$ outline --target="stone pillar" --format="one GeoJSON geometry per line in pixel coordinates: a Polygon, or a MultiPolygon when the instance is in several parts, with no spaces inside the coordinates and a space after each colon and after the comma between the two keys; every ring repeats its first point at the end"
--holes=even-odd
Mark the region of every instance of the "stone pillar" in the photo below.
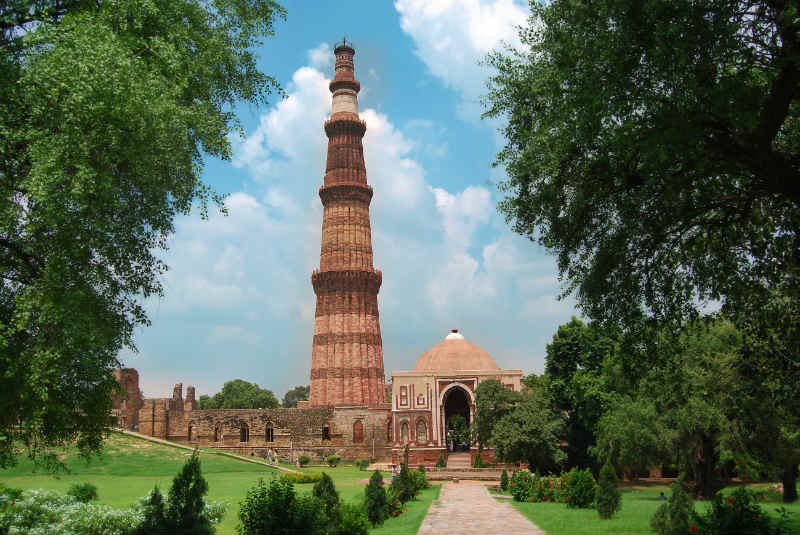
{"type": "Polygon", "coordinates": [[[354,76],[354,47],[344,42],[335,47],[336,62],[335,75],[329,86],[332,96],[332,116],[323,126],[329,141],[324,185],[318,191],[324,207],[320,261],[320,268],[312,273],[312,283],[317,299],[312,354],[309,406],[350,405],[375,405],[384,402],[384,374],[382,344],[379,322],[377,296],[382,280],[381,272],[373,267],[369,207],[373,192],[367,181],[362,142],[367,125],[359,119],[357,97],[361,86],[354,76]]]}
{"type": "Polygon", "coordinates": [[[195,386],[188,386],[187,388],[185,401],[184,402],[184,411],[187,412],[197,410],[197,403],[195,397],[195,386]]]}

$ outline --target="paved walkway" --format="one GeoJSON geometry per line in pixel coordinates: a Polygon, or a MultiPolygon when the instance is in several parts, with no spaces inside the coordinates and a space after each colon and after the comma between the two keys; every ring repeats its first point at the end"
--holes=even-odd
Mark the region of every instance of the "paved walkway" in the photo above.
{"type": "Polygon", "coordinates": [[[451,482],[443,484],[439,499],[432,504],[418,532],[420,534],[533,534],[540,535],[545,533],[522,515],[509,502],[501,502],[491,497],[484,483],[475,481],[462,481],[458,483],[451,482]]]}

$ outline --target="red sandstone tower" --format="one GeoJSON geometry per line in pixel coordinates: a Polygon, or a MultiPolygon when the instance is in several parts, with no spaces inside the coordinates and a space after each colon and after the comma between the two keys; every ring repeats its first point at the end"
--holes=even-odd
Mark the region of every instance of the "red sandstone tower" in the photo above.
{"type": "Polygon", "coordinates": [[[324,185],[318,190],[324,209],[323,217],[320,268],[312,273],[312,283],[317,299],[314,331],[309,406],[374,405],[385,401],[383,356],[377,301],[377,296],[382,280],[381,272],[373,267],[369,207],[373,192],[366,179],[362,141],[367,124],[358,117],[357,95],[361,86],[354,76],[354,49],[344,41],[333,50],[336,56],[335,75],[329,86],[332,95],[332,115],[323,127],[329,140],[324,185]]]}

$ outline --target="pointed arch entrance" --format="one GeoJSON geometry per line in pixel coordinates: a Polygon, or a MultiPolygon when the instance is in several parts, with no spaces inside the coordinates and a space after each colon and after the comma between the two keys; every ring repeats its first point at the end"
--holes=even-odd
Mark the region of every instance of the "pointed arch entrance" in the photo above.
{"type": "Polygon", "coordinates": [[[469,451],[470,441],[468,432],[471,421],[472,396],[468,389],[462,385],[456,384],[451,386],[444,392],[442,397],[443,429],[447,442],[448,451],[469,451]]]}

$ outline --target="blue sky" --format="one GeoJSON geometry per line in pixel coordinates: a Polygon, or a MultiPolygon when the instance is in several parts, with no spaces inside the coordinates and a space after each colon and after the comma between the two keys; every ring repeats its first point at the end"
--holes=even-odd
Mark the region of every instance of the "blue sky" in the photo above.
{"type": "Polygon", "coordinates": [[[233,161],[207,160],[203,179],[227,197],[228,217],[214,213],[204,222],[197,213],[179,219],[164,258],[171,269],[164,277],[166,296],[146,303],[153,325],[136,332],[139,353],[123,352],[123,364],[139,369],[142,390],[150,397],[166,397],[176,381],[197,386],[198,395],[216,393],[226,380],[242,378],[271,389],[280,397],[293,386],[308,384],[315,299],[309,276],[319,262],[322,207],[316,192],[323,179],[327,140],[322,127],[330,108],[329,80],[333,70],[332,45],[344,35],[354,43],[356,74],[362,85],[358,106],[368,126],[364,142],[368,180],[375,192],[371,208],[375,267],[384,271],[379,301],[385,371],[410,369],[420,354],[438,342],[454,327],[492,354],[501,367],[541,373],[546,347],[557,327],[576,314],[572,299],[556,300],[560,291],[554,259],[537,245],[511,232],[495,205],[501,198],[496,186],[504,171],[490,166],[502,144],[498,123],[480,119],[480,100],[489,70],[477,63],[503,42],[518,46],[516,26],[526,23],[527,5],[511,0],[414,0],[346,2],[348,1],[284,2],[288,16],[258,50],[261,69],[277,78],[289,95],[262,108],[242,104],[237,111],[246,135],[233,137],[233,161]]]}

